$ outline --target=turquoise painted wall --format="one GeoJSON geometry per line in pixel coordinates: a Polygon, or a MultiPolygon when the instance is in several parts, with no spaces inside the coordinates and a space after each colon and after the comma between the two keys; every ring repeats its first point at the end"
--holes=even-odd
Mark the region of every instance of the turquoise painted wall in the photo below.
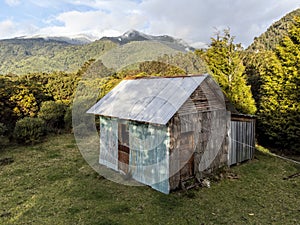
{"type": "MultiPolygon", "coordinates": [[[[167,127],[165,126],[157,126],[149,124],[134,122],[129,122],[129,146],[130,150],[129,161],[129,171],[134,179],[155,189],[161,192],[168,194],[170,189],[169,186],[169,145],[170,139],[167,127]]],[[[99,162],[104,165],[114,170],[118,171],[118,119],[104,117],[100,116],[100,153],[99,162]]]]}

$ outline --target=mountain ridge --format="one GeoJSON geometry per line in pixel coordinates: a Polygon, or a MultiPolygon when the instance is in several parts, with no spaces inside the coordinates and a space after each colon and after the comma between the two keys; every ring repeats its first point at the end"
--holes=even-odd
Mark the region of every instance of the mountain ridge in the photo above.
{"type": "Polygon", "coordinates": [[[181,39],[177,39],[171,36],[167,35],[158,35],[158,36],[146,34],[136,30],[132,29],[119,36],[115,37],[103,37],[99,40],[109,40],[114,42],[115,43],[122,45],[135,41],[154,41],[159,42],[163,44],[165,44],[172,48],[176,50],[185,51],[192,51],[196,49],[194,48],[181,39]]]}
{"type": "Polygon", "coordinates": [[[94,36],[85,34],[76,34],[78,35],[62,36],[56,35],[52,36],[46,35],[41,35],[23,36],[16,37],[9,39],[1,39],[4,40],[14,40],[12,39],[21,40],[29,40],[42,39],[46,41],[54,41],[65,42],[70,44],[79,45],[88,44],[97,40],[98,38],[94,36]]]}
{"type": "MultiPolygon", "coordinates": [[[[72,72],[76,71],[87,61],[91,59],[99,60],[105,52],[117,47],[129,44],[133,47],[134,43],[145,41],[146,42],[153,42],[155,47],[159,53],[156,43],[161,44],[170,49],[170,51],[165,49],[167,53],[177,51],[186,52],[195,50],[181,39],[177,39],[167,35],[155,36],[142,33],[135,30],[130,30],[118,37],[104,37],[95,41],[89,40],[86,36],[82,35],[76,38],[54,36],[50,37],[39,35],[28,37],[26,36],[0,40],[0,74],[5,74],[12,73],[17,75],[22,74],[40,72],[53,72],[57,71],[72,72]]],[[[143,51],[147,51],[144,47],[143,51]]]]}

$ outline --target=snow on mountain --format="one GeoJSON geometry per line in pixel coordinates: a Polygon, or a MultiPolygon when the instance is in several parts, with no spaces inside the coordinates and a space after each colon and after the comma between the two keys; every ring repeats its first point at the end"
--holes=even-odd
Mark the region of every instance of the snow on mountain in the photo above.
{"type": "Polygon", "coordinates": [[[98,39],[97,38],[97,37],[90,35],[83,34],[80,34],[76,35],[72,35],[67,37],[65,36],[51,36],[41,35],[25,36],[15,38],[17,39],[44,39],[45,41],[49,41],[49,40],[53,41],[57,41],[64,42],[74,45],[81,45],[90,43],[98,39]]]}
{"type": "Polygon", "coordinates": [[[115,37],[104,37],[99,40],[110,40],[121,45],[123,45],[133,41],[154,41],[159,42],[168,46],[176,50],[185,51],[190,51],[194,50],[194,48],[181,39],[176,39],[170,36],[166,35],[157,36],[149,35],[143,33],[135,30],[130,30],[126,32],[123,35],[115,37]]]}
{"type": "MultiPolygon", "coordinates": [[[[124,45],[131,42],[136,41],[155,41],[177,50],[186,52],[195,50],[197,48],[207,48],[207,44],[200,42],[189,44],[183,40],[174,38],[168,35],[162,35],[156,36],[143,33],[136,30],[130,30],[119,36],[113,37],[108,37],[106,36],[99,39],[101,40],[109,40],[114,42],[120,45],[124,45]]],[[[22,36],[15,39],[43,39],[46,41],[58,41],[63,42],[74,45],[79,45],[88,44],[100,38],[90,34],[77,34],[79,35],[63,36],[48,36],[44,35],[22,36]]]]}

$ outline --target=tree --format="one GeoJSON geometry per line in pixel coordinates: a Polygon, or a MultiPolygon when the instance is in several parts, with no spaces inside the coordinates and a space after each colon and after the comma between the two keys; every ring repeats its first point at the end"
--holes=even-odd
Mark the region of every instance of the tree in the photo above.
{"type": "Polygon", "coordinates": [[[251,87],[247,84],[247,80],[244,74],[245,68],[243,62],[241,58],[240,53],[242,49],[240,44],[234,44],[234,37],[231,36],[229,30],[224,30],[224,35],[217,34],[217,38],[213,38],[210,47],[204,52],[198,52],[198,55],[204,59],[207,64],[210,71],[214,78],[220,86],[229,100],[233,103],[237,110],[243,113],[254,114],[256,110],[255,102],[252,96],[251,87]]]}
{"type": "Polygon", "coordinates": [[[275,145],[280,145],[278,140],[285,135],[281,132],[285,129],[285,121],[281,115],[283,107],[282,102],[284,98],[283,94],[284,90],[283,91],[284,86],[281,85],[284,79],[283,69],[281,63],[273,52],[261,52],[257,53],[257,57],[262,61],[256,65],[259,76],[260,83],[258,97],[259,95],[258,104],[258,118],[257,122],[259,139],[260,143],[270,146],[275,145]]]}
{"type": "Polygon", "coordinates": [[[16,122],[17,117],[13,111],[14,105],[10,100],[10,98],[14,90],[14,86],[13,82],[9,77],[5,76],[0,76],[0,100],[1,98],[0,105],[0,123],[4,123],[7,128],[9,132],[12,132],[14,126],[15,120],[16,122]]]}
{"type": "Polygon", "coordinates": [[[300,17],[295,17],[294,22],[290,27],[287,35],[282,40],[275,52],[278,59],[281,65],[281,70],[277,73],[263,75],[262,95],[260,107],[260,113],[261,121],[268,137],[272,144],[282,149],[290,151],[292,150],[300,152],[300,73],[300,17]]]}
{"type": "Polygon", "coordinates": [[[17,87],[15,93],[11,96],[9,100],[14,103],[15,103],[15,107],[13,109],[14,112],[17,116],[22,118],[26,116],[34,117],[35,116],[37,111],[38,111],[38,105],[36,99],[34,95],[28,88],[28,87],[22,85],[17,87]]]}
{"type": "MultiPolygon", "coordinates": [[[[205,63],[198,55],[193,52],[189,52],[185,53],[180,52],[174,55],[165,55],[161,57],[158,57],[158,61],[176,67],[180,68],[182,70],[181,74],[202,74],[207,72],[206,68],[205,63]]],[[[196,50],[199,51],[201,50],[196,50]]]]}
{"type": "Polygon", "coordinates": [[[77,73],[71,73],[61,72],[49,74],[48,81],[48,83],[44,86],[46,87],[46,91],[52,95],[53,99],[57,101],[61,101],[68,105],[71,104],[72,99],[73,101],[74,93],[79,82],[81,78],[82,69],[77,73]]]}
{"type": "Polygon", "coordinates": [[[144,73],[148,75],[152,75],[156,76],[160,75],[161,76],[167,76],[182,75],[187,74],[183,70],[175,66],[167,64],[162,62],[156,61],[144,61],[146,62],[141,62],[139,65],[139,71],[140,73],[144,73]]]}

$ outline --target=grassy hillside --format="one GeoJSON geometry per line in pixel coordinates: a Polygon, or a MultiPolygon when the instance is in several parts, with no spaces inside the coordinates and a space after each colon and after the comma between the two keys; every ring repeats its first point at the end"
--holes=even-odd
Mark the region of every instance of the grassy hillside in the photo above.
{"type": "Polygon", "coordinates": [[[10,73],[19,74],[23,74],[35,72],[50,72],[57,71],[74,72],[78,70],[84,63],[90,59],[97,59],[106,51],[118,45],[110,41],[96,41],[89,44],[79,45],[69,44],[66,42],[51,40],[46,40],[41,38],[39,39],[16,39],[0,40],[0,74],[6,74],[10,73]]]}
{"type": "Polygon", "coordinates": [[[179,191],[166,196],[147,187],[132,187],[119,185],[105,179],[90,169],[81,156],[71,135],[63,135],[50,138],[42,144],[25,147],[10,147],[0,152],[0,224],[125,224],[244,224],[300,224],[300,182],[299,177],[284,180],[283,178],[300,171],[299,165],[290,163],[263,153],[258,152],[254,161],[232,168],[224,173],[224,177],[234,177],[239,179],[222,179],[218,182],[213,182],[210,189],[206,188],[191,190],[187,192],[179,191]],[[8,160],[4,158],[11,158],[15,161],[8,160]]]}

